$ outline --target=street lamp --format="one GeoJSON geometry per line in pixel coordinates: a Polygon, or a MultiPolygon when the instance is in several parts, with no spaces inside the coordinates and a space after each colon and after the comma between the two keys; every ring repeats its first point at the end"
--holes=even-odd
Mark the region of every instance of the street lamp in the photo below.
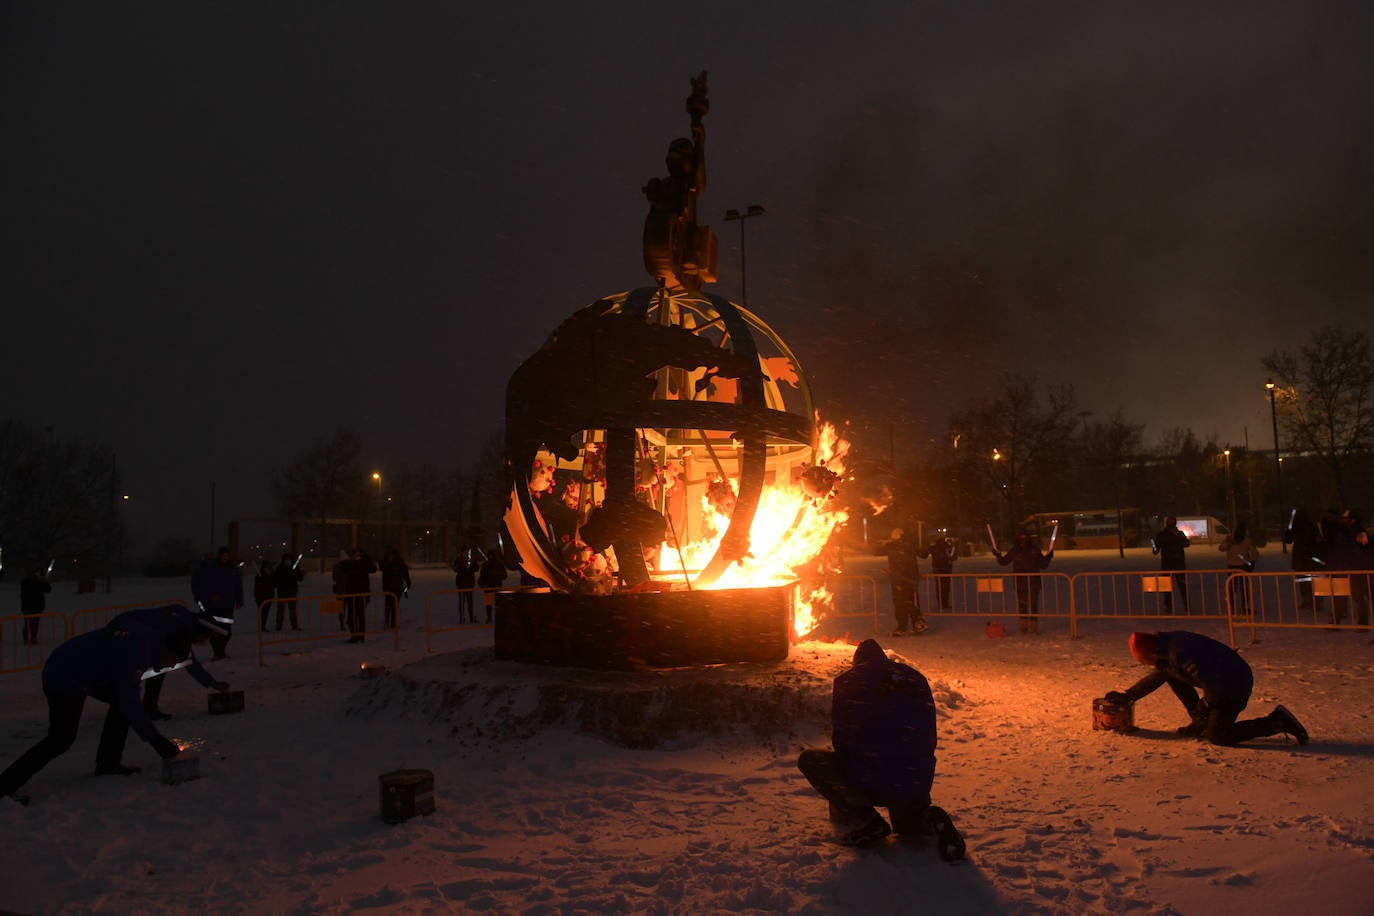
{"type": "Polygon", "coordinates": [[[724,217],[724,221],[739,221],[740,230],[741,270],[741,305],[746,309],[748,308],[747,291],[747,265],[745,235],[745,223],[747,219],[763,215],[765,211],[762,206],[755,204],[750,206],[742,213],[736,209],[728,209],[724,217]]]}
{"type": "Polygon", "coordinates": [[[1225,458],[1225,478],[1228,495],[1229,517],[1229,526],[1231,531],[1234,532],[1236,528],[1236,514],[1234,493],[1234,489],[1232,480],[1231,457],[1231,450],[1228,448],[1222,451],[1225,458]]]}
{"type": "Polygon", "coordinates": [[[1285,504],[1283,496],[1282,465],[1279,442],[1276,411],[1276,384],[1270,377],[1265,384],[1269,397],[1274,446],[1274,456],[1276,480],[1277,507],[1277,518],[1280,529],[1279,533],[1282,552],[1287,554],[1287,543],[1284,535],[1282,513],[1285,504]]]}
{"type": "MultiPolygon", "coordinates": [[[[382,491],[382,476],[379,471],[374,471],[371,476],[377,485],[379,500],[379,507],[385,511],[385,502],[382,491]]],[[[381,549],[382,533],[379,525],[377,536],[377,544],[376,548],[379,556],[381,549]]]]}

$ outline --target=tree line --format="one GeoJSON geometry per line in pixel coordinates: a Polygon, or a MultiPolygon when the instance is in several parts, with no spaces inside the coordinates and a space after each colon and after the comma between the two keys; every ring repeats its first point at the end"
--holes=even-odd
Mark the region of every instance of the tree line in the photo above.
{"type": "Polygon", "coordinates": [[[1374,350],[1367,335],[1349,328],[1326,327],[1295,349],[1273,351],[1258,360],[1272,382],[1273,416],[1279,430],[1281,466],[1277,469],[1270,435],[1262,435],[1259,447],[1200,439],[1191,429],[1175,427],[1147,442],[1144,427],[1119,409],[1104,418],[1082,409],[1072,385],[1043,386],[1032,376],[1012,371],[999,376],[994,396],[961,406],[951,414],[945,443],[935,442],[910,468],[890,469],[899,524],[929,518],[971,534],[987,523],[1006,533],[1032,513],[1137,507],[1148,514],[1210,514],[1233,523],[1240,517],[1271,531],[1286,523],[1288,507],[1316,509],[1356,507],[1374,497],[1369,475],[1374,462],[1374,350]],[[1284,507],[1277,502],[1281,482],[1284,507]]]}
{"type": "Polygon", "coordinates": [[[122,484],[114,451],[93,441],[59,439],[51,426],[41,427],[18,420],[0,420],[0,560],[6,573],[43,572],[49,563],[55,563],[53,572],[88,579],[111,575],[126,546],[126,529],[117,505],[122,484]]]}

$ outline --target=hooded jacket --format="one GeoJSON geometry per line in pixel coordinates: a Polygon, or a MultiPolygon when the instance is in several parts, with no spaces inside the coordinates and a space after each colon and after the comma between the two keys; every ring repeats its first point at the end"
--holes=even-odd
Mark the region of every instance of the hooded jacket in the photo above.
{"type": "Polygon", "coordinates": [[[935,770],[936,720],[934,700],[926,678],[911,666],[889,659],[878,642],[868,638],[855,651],[853,667],[835,678],[832,700],[832,743],[844,757],[847,772],[854,783],[888,803],[928,801],[935,770]]]}

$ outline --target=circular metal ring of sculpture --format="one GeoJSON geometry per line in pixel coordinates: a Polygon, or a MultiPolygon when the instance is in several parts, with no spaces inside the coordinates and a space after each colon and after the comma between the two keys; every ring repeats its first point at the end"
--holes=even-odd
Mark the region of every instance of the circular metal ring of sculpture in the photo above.
{"type": "MultiPolygon", "coordinates": [[[[531,469],[543,466],[540,455],[551,451],[564,478],[582,479],[583,496],[596,495],[596,480],[587,480],[589,443],[597,443],[605,467],[605,506],[619,507],[618,548],[621,575],[629,585],[639,584],[624,572],[631,557],[629,530],[643,527],[645,495],[635,493],[636,463],[648,463],[649,455],[692,462],[699,458],[718,478],[735,477],[738,487],[728,525],[713,555],[693,571],[679,571],[691,587],[707,587],[749,552],[749,535],[768,474],[786,473],[813,457],[816,435],[811,389],[792,351],[761,319],[725,298],[698,291],[641,288],[596,301],[568,318],[539,350],[512,375],[507,394],[507,458],[513,477],[506,524],[527,572],[559,590],[574,590],[579,583],[564,561],[569,534],[575,540],[597,511],[580,498],[573,518],[530,487],[531,469]],[[562,514],[561,524],[552,524],[549,516],[562,514]]],[[[706,484],[691,479],[681,498],[690,505],[692,487],[706,484]]],[[[672,529],[672,542],[688,533],[672,529]]]]}

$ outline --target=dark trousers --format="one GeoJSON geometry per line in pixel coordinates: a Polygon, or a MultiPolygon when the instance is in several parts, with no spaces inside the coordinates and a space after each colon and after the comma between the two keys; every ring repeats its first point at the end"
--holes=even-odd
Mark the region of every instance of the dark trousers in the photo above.
{"type": "Polygon", "coordinates": [[[1270,736],[1280,733],[1281,729],[1272,724],[1270,715],[1260,718],[1237,721],[1238,716],[1246,706],[1245,702],[1209,704],[1203,703],[1193,712],[1195,725],[1201,725],[1201,736],[1213,744],[1227,746],[1234,745],[1253,738],[1270,736]]]}
{"type": "Polygon", "coordinates": [[[942,609],[951,609],[950,599],[952,582],[952,578],[950,574],[942,573],[937,573],[935,577],[936,583],[936,588],[937,606],[942,609]]]}
{"type": "Polygon", "coordinates": [[[298,601],[295,595],[281,596],[275,603],[276,612],[275,621],[275,631],[282,631],[284,612],[289,613],[290,629],[299,630],[298,615],[298,601]]]}
{"type": "MultiPolygon", "coordinates": [[[[223,636],[213,633],[208,637],[213,653],[213,657],[217,659],[225,656],[227,646],[232,635],[232,623],[221,623],[216,620],[216,624],[227,632],[223,636]]],[[[224,618],[232,621],[234,614],[234,609],[209,609],[210,614],[217,618],[224,618]]]]}
{"type": "Polygon", "coordinates": [[[398,600],[397,595],[401,592],[401,588],[389,589],[384,586],[384,629],[394,629],[397,625],[397,620],[398,600]]]}
{"type": "Polygon", "coordinates": [[[1017,576],[1014,583],[1017,605],[1017,609],[1020,614],[1020,626],[1022,632],[1038,632],[1038,613],[1040,609],[1040,600],[1042,585],[1038,578],[1028,578],[1017,576]]]}
{"type": "Polygon", "coordinates": [[[911,629],[913,620],[922,617],[918,596],[915,583],[908,584],[891,582],[891,592],[897,628],[903,630],[911,629]]]}
{"type": "Polygon", "coordinates": [[[1163,614],[1173,614],[1173,590],[1177,590],[1182,597],[1183,611],[1185,615],[1191,614],[1190,598],[1186,573],[1180,572],[1171,572],[1172,586],[1171,591],[1163,595],[1163,614]]]}
{"type": "MultiPolygon", "coordinates": [[[[76,738],[85,701],[86,695],[71,696],[54,694],[44,690],[50,712],[48,733],[40,741],[19,757],[0,775],[0,796],[12,795],[52,760],[69,750],[76,738]]],[[[113,685],[103,685],[91,691],[89,695],[109,704],[97,752],[97,767],[120,764],[128,732],[128,723],[114,699],[113,685]]]]}
{"type": "Polygon", "coordinates": [[[1227,568],[1232,575],[1228,579],[1228,599],[1230,615],[1248,617],[1250,613],[1249,598],[1249,583],[1245,581],[1243,575],[1245,571],[1243,567],[1227,568]]]}
{"type": "Polygon", "coordinates": [[[344,598],[346,623],[348,631],[354,636],[363,636],[366,630],[366,610],[369,598],[363,594],[344,598]]]}
{"type": "Polygon", "coordinates": [[[470,589],[466,591],[460,591],[458,597],[458,603],[459,623],[467,622],[475,624],[474,595],[470,589]]]}
{"type": "Polygon", "coordinates": [[[929,801],[928,791],[921,800],[893,802],[887,801],[855,785],[848,774],[844,755],[831,749],[813,748],[804,750],[799,757],[797,766],[816,791],[829,802],[831,821],[859,825],[877,816],[876,805],[888,807],[893,829],[898,834],[924,834],[929,801]]]}
{"type": "Polygon", "coordinates": [[[41,621],[41,611],[36,612],[21,612],[27,615],[31,614],[34,616],[25,616],[23,623],[22,640],[25,645],[36,645],[39,640],[41,621]]]}

